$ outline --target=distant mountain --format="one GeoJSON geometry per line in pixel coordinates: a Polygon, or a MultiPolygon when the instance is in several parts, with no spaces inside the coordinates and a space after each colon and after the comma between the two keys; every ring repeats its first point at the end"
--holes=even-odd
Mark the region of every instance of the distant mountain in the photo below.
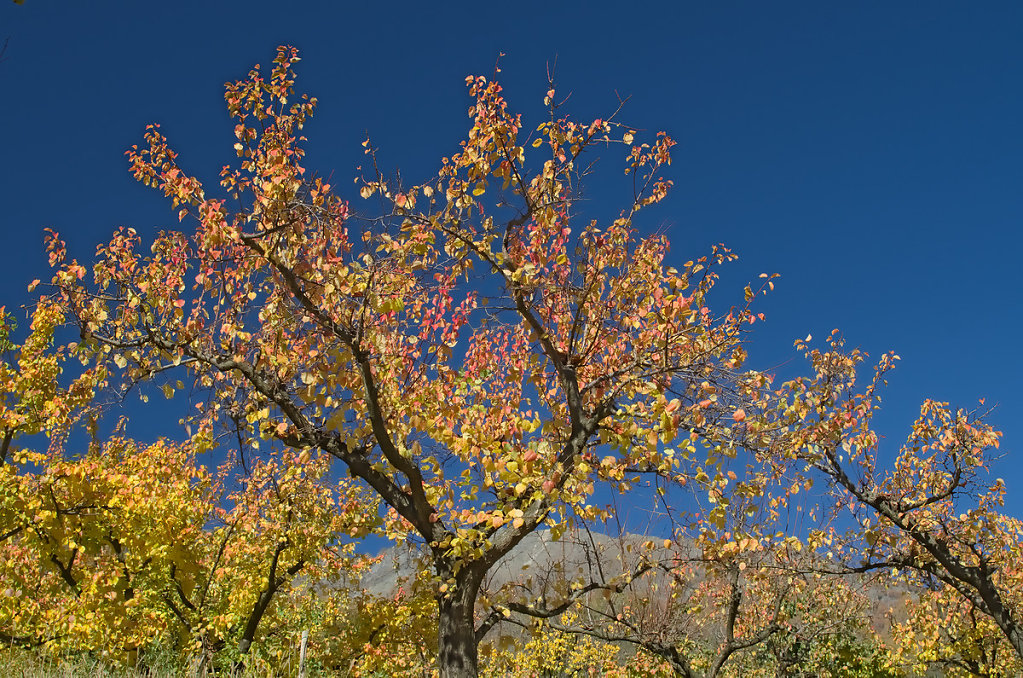
{"type": "MultiPolygon", "coordinates": [[[[639,535],[626,535],[621,541],[603,534],[595,533],[554,541],[549,530],[540,530],[528,535],[490,571],[486,585],[491,592],[508,583],[524,582],[540,575],[557,575],[568,580],[584,575],[599,564],[608,579],[621,573],[621,559],[617,557],[621,544],[632,548],[634,554],[647,538],[639,535]]],[[[369,592],[380,595],[392,595],[401,581],[410,579],[425,565],[428,554],[424,544],[390,546],[380,554],[384,557],[361,578],[361,586],[369,592]]]]}
{"type": "MultiPolygon", "coordinates": [[[[611,581],[623,573],[623,563],[630,568],[635,567],[642,552],[667,560],[672,553],[658,544],[652,551],[643,546],[650,538],[642,535],[628,534],[619,538],[596,533],[577,533],[557,541],[552,539],[550,531],[542,530],[530,534],[493,568],[484,584],[484,591],[493,593],[510,584],[518,584],[531,591],[531,598],[545,596],[548,601],[560,599],[567,591],[568,582],[579,579],[611,581]]],[[[399,586],[411,580],[427,565],[428,553],[423,544],[394,545],[381,553],[382,559],[362,577],[361,586],[370,593],[386,596],[392,596],[399,586]]],[[[908,584],[882,584],[868,582],[865,589],[870,605],[869,622],[883,639],[890,636],[889,609],[898,617],[910,598],[917,595],[916,589],[908,584]]],[[[660,570],[646,574],[631,595],[645,595],[655,590],[666,590],[668,575],[660,570]]],[[[696,561],[691,583],[694,588],[704,579],[705,571],[696,561]]],[[[701,554],[693,547],[685,556],[697,561],[701,554]]]]}

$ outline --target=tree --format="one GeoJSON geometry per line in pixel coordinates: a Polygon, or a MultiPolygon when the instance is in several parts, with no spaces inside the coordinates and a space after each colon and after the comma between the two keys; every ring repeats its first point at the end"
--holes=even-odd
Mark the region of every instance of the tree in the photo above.
{"type": "Polygon", "coordinates": [[[600,482],[626,491],[642,471],[671,466],[701,448],[716,459],[748,443],[768,444],[760,413],[763,375],[743,372],[742,330],[757,319],[747,306],[756,293],[747,286],[746,305],[715,316],[706,304],[719,264],[735,258],[725,247],[677,268],[667,265],[667,238],[639,235],[635,219],[665,196],[671,184],[658,174],[670,163],[671,138],[661,132],[645,144],[612,116],[581,124],[561,115],[552,82],[545,97],[549,118],[531,135],[503,97],[498,83],[469,77],[471,130],[456,153],[443,159],[437,177],[412,187],[375,173],[360,184],[362,198],[376,196],[382,209],[360,221],[326,182],[305,172],[302,128],[317,100],[293,94],[296,49],[281,47],[268,77],[255,67],[246,79],[226,85],[239,165],[221,171],[221,197],[213,197],[201,181],[186,172],[156,125],[147,129],[146,143],[127,152],[135,177],[165,194],[196,225],[194,232],[164,231],[145,249],[134,229],[123,229],[98,250],[91,274],[67,255],[59,236],[50,238],[54,291],[81,331],[82,345],[96,365],[117,367],[127,382],[149,381],[186,369],[216,418],[243,417],[253,432],[306,455],[318,449],[341,462],[401,518],[397,533],[410,532],[428,544],[435,583],[440,673],[444,678],[477,675],[480,632],[474,621],[478,591],[487,572],[528,534],[544,526],[559,534],[572,521],[601,515],[591,499],[600,482]],[[580,183],[592,169],[586,155],[598,146],[626,151],[626,208],[609,221],[585,214],[580,183]]]}
{"type": "Polygon", "coordinates": [[[714,501],[688,514],[671,505],[666,485],[660,484],[658,495],[674,538],[661,541],[635,535],[622,535],[615,539],[585,531],[562,539],[576,545],[555,557],[548,568],[529,567],[515,587],[528,590],[539,603],[510,600],[492,614],[500,620],[502,609],[512,613],[506,621],[526,628],[539,624],[559,633],[629,646],[664,663],[663,673],[688,678],[740,675],[788,675],[793,666],[809,669],[813,659],[819,663],[807,675],[820,674],[820,655],[847,640],[841,650],[856,647],[854,633],[863,630],[867,601],[854,583],[839,575],[824,577],[819,573],[818,554],[805,549],[802,541],[789,533],[803,507],[789,500],[802,486],[786,474],[765,479],[763,467],[743,458],[734,465],[747,475],[741,477],[728,467],[714,480],[701,470],[673,478],[670,483],[702,485],[700,494],[714,501]],[[724,521],[703,519],[711,507],[724,521]]]}
{"type": "MultiPolygon", "coordinates": [[[[618,646],[582,635],[561,631],[551,626],[543,625],[535,628],[521,638],[513,640],[508,639],[497,648],[487,648],[485,655],[485,664],[488,675],[500,675],[512,678],[572,678],[597,675],[610,678],[654,674],[658,664],[641,657],[622,658],[622,649],[618,646]]],[[[576,622],[575,612],[567,612],[558,618],[559,625],[570,627],[576,622]]]]}
{"type": "Polygon", "coordinates": [[[393,593],[376,593],[369,591],[331,591],[327,599],[317,604],[319,615],[309,642],[317,651],[315,655],[319,663],[329,670],[357,676],[373,676],[380,675],[417,677],[431,675],[437,653],[436,610],[432,588],[428,579],[418,574],[410,580],[399,580],[393,593]]]}
{"type": "Polygon", "coordinates": [[[922,591],[917,599],[908,604],[903,620],[895,622],[893,634],[901,654],[910,662],[914,670],[921,674],[934,670],[948,676],[1003,676],[1018,675],[1023,669],[1023,663],[1010,645],[1002,632],[988,615],[953,590],[946,587],[938,590],[922,591]]]}
{"type": "Polygon", "coordinates": [[[880,460],[880,437],[871,427],[873,415],[879,409],[880,391],[899,356],[887,353],[878,363],[873,378],[861,392],[856,387],[857,369],[867,356],[858,350],[846,351],[836,329],[830,339],[828,350],[810,349],[800,342],[812,366],[812,376],[789,381],[782,389],[782,415],[790,424],[790,450],[815,473],[822,474],[834,489],[838,506],[850,510],[857,527],[838,541],[847,557],[847,570],[860,572],[893,568],[909,574],[916,582],[961,600],[970,609],[988,616],[1018,656],[1023,659],[1023,629],[1019,599],[1022,523],[1001,513],[1006,488],[1001,478],[987,480],[1001,437],[976,411],[952,410],[947,403],[926,400],[891,468],[885,471],[880,460]]]}
{"type": "Polygon", "coordinates": [[[877,622],[877,601],[872,599],[872,591],[881,590],[885,582],[870,578],[814,574],[808,573],[799,578],[790,596],[784,603],[784,623],[782,629],[731,668],[733,675],[797,678],[896,678],[903,675],[901,655],[893,650],[881,639],[877,622]]]}
{"type": "Polygon", "coordinates": [[[43,434],[49,439],[51,451],[57,450],[75,425],[88,418],[95,393],[106,384],[107,370],[101,366],[86,368],[65,386],[61,384],[65,366],[74,353],[75,346],[54,346],[55,332],[67,320],[59,306],[44,296],[33,309],[29,334],[19,346],[11,341],[17,325],[13,317],[0,306],[0,352],[4,353],[0,366],[0,467],[11,460],[23,460],[25,450],[16,446],[19,438],[43,434]]]}
{"type": "Polygon", "coordinates": [[[0,544],[2,579],[9,592],[0,611],[0,630],[12,645],[44,645],[51,651],[98,651],[111,660],[136,664],[140,651],[165,633],[168,614],[161,601],[167,567],[180,555],[181,539],[192,539],[205,522],[204,488],[208,487],[208,474],[190,462],[187,448],[162,442],[140,448],[132,441],[115,437],[78,459],[66,460],[57,455],[26,454],[36,470],[26,470],[9,463],[0,474],[0,494],[5,500],[1,518],[6,539],[0,544]]]}
{"type": "Polygon", "coordinates": [[[0,312],[0,338],[6,358],[0,365],[0,425],[3,431],[0,472],[0,573],[6,592],[0,611],[0,635],[9,645],[44,646],[49,652],[96,651],[109,660],[136,664],[154,643],[185,635],[177,647],[187,654],[194,639],[200,650],[218,651],[233,641],[244,656],[279,598],[289,593],[297,573],[315,581],[323,570],[353,578],[370,559],[353,555],[353,541],[376,527],[372,499],[347,480],[322,482],[329,466],[325,458],[297,460],[297,453],[250,461],[236,491],[228,492],[223,481],[230,463],[214,476],[197,457],[215,444],[207,421],[183,444],[162,440],[145,446],[123,436],[124,419],[102,443],[98,437],[100,408],[95,397],[108,375],[104,367],[88,367],[72,379],[64,373],[80,348],[77,344],[54,346],[54,336],[64,318],[59,307],[44,296],[33,310],[29,336],[18,346],[12,342],[13,319],[0,312]],[[92,438],[78,454],[76,426],[84,422],[92,438]],[[44,451],[34,450],[41,437],[46,443],[44,451]]]}
{"type": "Polygon", "coordinates": [[[193,527],[192,533],[165,542],[179,556],[169,564],[163,600],[188,642],[178,644],[205,662],[226,657],[239,669],[255,643],[273,635],[284,621],[291,622],[293,606],[281,599],[309,597],[309,591],[342,577],[349,586],[374,559],[355,553],[355,542],[377,527],[373,500],[347,479],[325,482],[327,458],[298,462],[296,454],[285,454],[252,462],[240,488],[232,493],[211,494],[207,500],[208,521],[193,527]]]}
{"type": "Polygon", "coordinates": [[[0,469],[0,495],[8,500],[0,517],[6,538],[0,546],[2,579],[10,592],[0,610],[0,630],[10,644],[47,646],[50,651],[96,651],[108,659],[134,665],[142,662],[142,653],[160,643],[179,653],[182,662],[194,655],[203,663],[223,657],[237,663],[276,620],[281,599],[300,593],[297,578],[301,573],[310,587],[325,578],[324,571],[353,580],[371,559],[355,555],[352,539],[372,530],[375,517],[358,510],[370,500],[344,481],[329,488],[320,481],[326,469],[323,459],[300,467],[287,457],[256,462],[241,488],[228,494],[213,473],[197,462],[195,444],[175,445],[162,441],[146,446],[115,436],[76,459],[33,455],[36,471],[17,471],[12,464],[0,469]]]}

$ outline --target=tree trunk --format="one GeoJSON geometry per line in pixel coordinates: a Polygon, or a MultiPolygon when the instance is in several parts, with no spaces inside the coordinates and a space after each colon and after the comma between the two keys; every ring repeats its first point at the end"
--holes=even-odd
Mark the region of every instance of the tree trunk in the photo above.
{"type": "Polygon", "coordinates": [[[475,633],[474,610],[475,601],[478,590],[478,584],[471,581],[458,581],[456,586],[444,593],[437,593],[439,618],[438,653],[439,678],[478,678],[478,653],[475,633]]]}

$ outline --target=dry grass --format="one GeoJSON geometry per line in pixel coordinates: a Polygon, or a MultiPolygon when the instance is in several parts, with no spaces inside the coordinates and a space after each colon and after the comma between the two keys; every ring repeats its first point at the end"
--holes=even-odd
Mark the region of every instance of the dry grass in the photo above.
{"type": "MultiPolygon", "coordinates": [[[[198,676],[225,678],[281,678],[297,675],[297,668],[290,665],[273,667],[263,662],[255,661],[254,665],[241,672],[211,672],[200,673],[195,669],[183,670],[168,660],[161,661],[160,657],[151,658],[149,667],[144,671],[106,664],[94,658],[86,656],[54,657],[14,648],[0,649],[0,676],[7,678],[190,678],[198,676]]],[[[310,677],[315,676],[317,672],[309,672],[310,677]]]]}
{"type": "MultiPolygon", "coordinates": [[[[14,649],[8,649],[0,652],[0,674],[6,677],[35,678],[141,678],[142,674],[133,670],[107,666],[89,658],[79,657],[58,658],[38,655],[30,652],[14,649]]],[[[164,672],[148,674],[153,678],[162,678],[173,674],[164,672]]]]}

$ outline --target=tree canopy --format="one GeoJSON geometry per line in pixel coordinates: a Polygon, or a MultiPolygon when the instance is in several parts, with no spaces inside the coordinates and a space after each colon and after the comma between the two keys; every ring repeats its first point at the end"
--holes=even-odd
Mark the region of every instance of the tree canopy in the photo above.
{"type": "Polygon", "coordinates": [[[625,645],[655,672],[719,676],[757,657],[822,666],[829,651],[866,671],[896,670],[866,617],[869,603],[850,607],[839,632],[826,632],[814,606],[839,604],[816,589],[859,591],[852,582],[880,570],[902,572],[901,586],[926,585],[944,596],[920,604],[962,606],[984,619],[985,641],[1023,655],[1017,608],[1019,522],[999,514],[1004,485],[983,480],[1000,437],[979,415],[928,401],[892,469],[884,471],[871,419],[895,356],[883,356],[872,381],[859,392],[855,372],[866,356],[846,349],[836,333],[823,351],[801,341],[809,371],[784,383],[748,366],[745,336],[763,317],[753,304],[774,286],[769,274],[712,311],[719,268],[736,257],[725,245],[677,264],[666,238],[643,220],[670,192],[671,136],[644,133],[619,121],[621,111],[579,122],[566,115],[554,81],[548,82],[543,123],[526,125],[493,78],[469,77],[469,135],[426,182],[412,183],[385,171],[369,138],[356,201],[304,167],[304,128],[318,101],[294,90],[297,49],[281,46],[271,66],[225,86],[237,158],[211,187],[191,172],[156,124],[126,153],[135,178],[165,195],[184,226],[146,241],[132,228],[120,228],[88,264],[71,257],[58,233],[47,237],[53,279],[42,285],[29,337],[3,366],[4,512],[5,583],[33,605],[0,610],[3,631],[12,643],[105,652],[132,662],[157,637],[204,663],[219,656],[241,663],[260,640],[269,647],[302,624],[319,630],[313,640],[331,668],[433,666],[443,678],[476,675],[485,670],[510,670],[501,642],[524,642],[534,670],[571,644],[575,666],[625,645]],[[97,434],[101,393],[150,395],[155,387],[194,406],[182,441],[134,442],[120,426],[111,436],[97,434]],[[611,534],[619,552],[592,550],[587,567],[545,588],[528,579],[495,581],[495,572],[534,532],[569,542],[597,529],[611,534]],[[371,533],[423,545],[424,570],[399,593],[374,597],[358,590],[358,578],[373,563],[352,542],[371,533]],[[630,499],[659,502],[669,520],[632,543],[619,508],[630,499]],[[587,190],[609,168],[619,181],[620,208],[608,217],[587,205],[587,190]],[[786,520],[804,499],[817,524],[809,532],[786,531],[786,520]],[[389,615],[428,624],[437,641],[392,627],[389,615]],[[222,466],[210,468],[199,459],[211,449],[231,450],[222,466]],[[13,442],[48,434],[46,453],[13,442]],[[93,440],[77,451],[71,430],[85,426],[93,440]],[[57,332],[69,324],[79,337],[55,347],[57,332]],[[823,517],[851,510],[853,528],[823,517]],[[670,504],[690,496],[699,511],[670,504]]]}

